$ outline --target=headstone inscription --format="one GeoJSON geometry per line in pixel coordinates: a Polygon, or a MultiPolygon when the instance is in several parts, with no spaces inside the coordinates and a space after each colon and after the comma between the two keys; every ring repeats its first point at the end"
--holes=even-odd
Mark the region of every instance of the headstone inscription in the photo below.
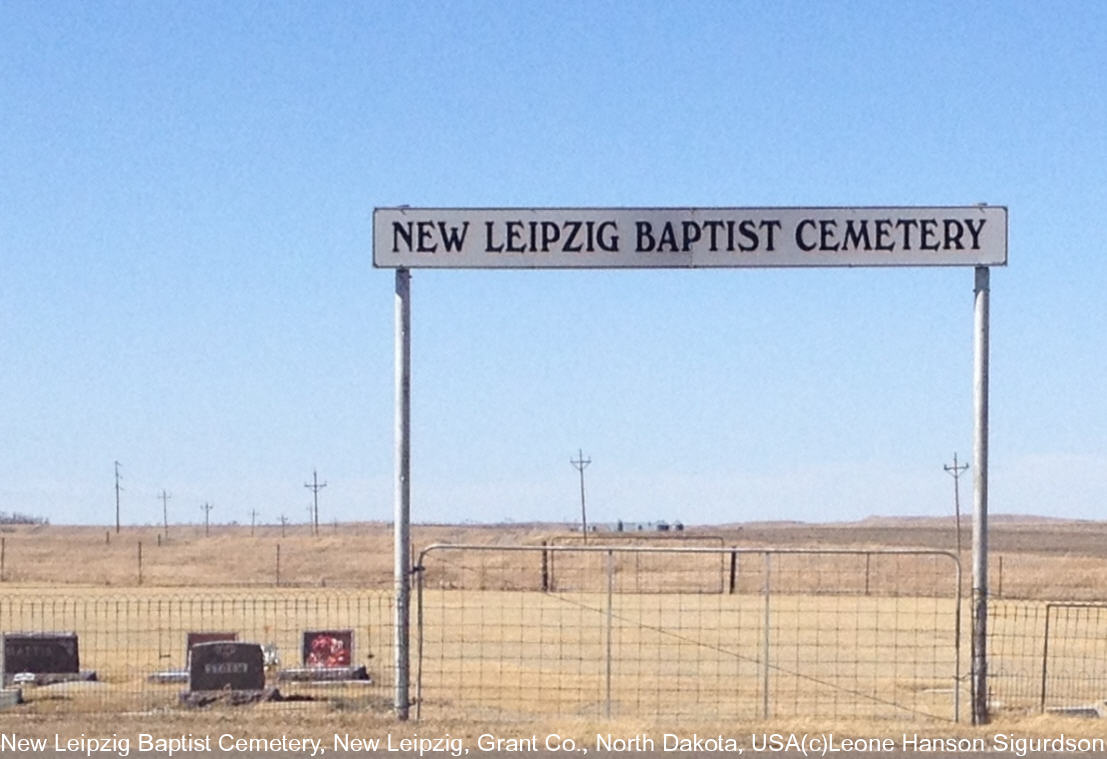
{"type": "Polygon", "coordinates": [[[80,672],[78,638],[77,634],[72,632],[35,632],[31,633],[5,633],[3,637],[3,669],[5,683],[10,683],[16,674],[29,673],[37,675],[54,675],[61,674],[78,676],[80,672]]]}
{"type": "Polygon", "coordinates": [[[236,691],[259,691],[265,688],[265,670],[261,644],[237,642],[208,642],[195,644],[191,649],[189,668],[189,691],[231,690],[236,691]]]}

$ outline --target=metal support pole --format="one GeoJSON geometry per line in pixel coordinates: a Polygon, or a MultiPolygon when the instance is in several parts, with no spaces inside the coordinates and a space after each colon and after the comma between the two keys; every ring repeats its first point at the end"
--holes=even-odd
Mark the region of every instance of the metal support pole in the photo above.
{"type": "Polygon", "coordinates": [[[974,508],[973,523],[972,662],[973,705],[972,710],[973,724],[985,724],[989,721],[988,702],[986,645],[987,640],[988,560],[988,469],[989,309],[990,279],[988,267],[976,267],[975,272],[974,303],[974,424],[973,475],[974,508]]]}
{"type": "Polygon", "coordinates": [[[410,271],[400,268],[395,272],[395,472],[394,495],[394,571],[395,593],[395,678],[394,704],[397,720],[407,720],[409,715],[409,676],[410,578],[410,388],[411,362],[410,339],[410,271]]]}

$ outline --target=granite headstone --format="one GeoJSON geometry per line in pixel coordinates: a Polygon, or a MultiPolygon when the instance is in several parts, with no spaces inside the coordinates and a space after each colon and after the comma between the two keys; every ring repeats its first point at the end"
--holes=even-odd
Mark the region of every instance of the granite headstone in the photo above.
{"type": "Polygon", "coordinates": [[[192,692],[219,690],[249,691],[262,690],[265,686],[265,672],[262,646],[256,643],[232,642],[208,642],[195,644],[191,649],[189,667],[189,687],[192,692]]]}
{"type": "Polygon", "coordinates": [[[3,670],[6,681],[19,673],[50,674],[76,674],[80,672],[78,638],[77,634],[72,632],[36,632],[32,633],[5,633],[3,637],[3,670]]]}

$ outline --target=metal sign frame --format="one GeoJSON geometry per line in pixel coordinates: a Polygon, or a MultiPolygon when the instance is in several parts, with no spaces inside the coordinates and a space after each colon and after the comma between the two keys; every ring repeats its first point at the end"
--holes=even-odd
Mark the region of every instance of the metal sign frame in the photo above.
{"type": "Polygon", "coordinates": [[[374,265],[380,268],[699,268],[882,266],[989,266],[1006,264],[1007,208],[979,205],[958,207],[626,208],[379,208],[374,211],[374,265]]]}
{"type": "Polygon", "coordinates": [[[398,207],[374,209],[373,266],[395,269],[395,465],[394,494],[395,680],[394,707],[398,720],[409,716],[411,549],[410,536],[411,268],[632,268],[890,266],[974,266],[973,462],[972,715],[973,724],[987,723],[987,556],[990,266],[1007,264],[1007,207],[982,204],[973,206],[729,209],[602,209],[455,209],[398,207]]]}

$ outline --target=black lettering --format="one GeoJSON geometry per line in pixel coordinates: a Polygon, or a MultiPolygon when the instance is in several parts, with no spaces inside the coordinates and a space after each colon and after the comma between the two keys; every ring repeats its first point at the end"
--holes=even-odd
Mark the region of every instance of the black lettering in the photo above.
{"type": "Polygon", "coordinates": [[[867,251],[871,250],[871,244],[869,236],[868,224],[867,220],[859,220],[859,222],[855,227],[855,220],[847,218],[845,234],[841,248],[843,251],[848,250],[863,250],[867,251]]]}
{"type": "Polygon", "coordinates": [[[485,221],[486,231],[486,243],[485,248],[486,252],[503,252],[503,245],[493,246],[493,236],[494,223],[490,221],[485,221]]]}
{"type": "Polygon", "coordinates": [[[833,219],[824,219],[819,221],[820,235],[820,251],[837,251],[839,246],[835,239],[836,233],[837,221],[833,219]]]}
{"type": "Polygon", "coordinates": [[[920,248],[924,250],[939,250],[939,243],[937,239],[937,219],[923,219],[919,221],[920,227],[920,248]],[[933,242],[928,241],[933,240],[933,242]]]}
{"type": "Polygon", "coordinates": [[[682,221],[682,250],[687,253],[693,244],[701,239],[702,233],[699,225],[693,221],[682,221]]]}
{"type": "Polygon", "coordinates": [[[439,221],[439,228],[446,252],[460,251],[463,246],[468,227],[468,221],[464,221],[459,235],[457,226],[452,226],[447,229],[446,223],[439,221]]]}
{"type": "Polygon", "coordinates": [[[651,252],[655,249],[656,242],[652,232],[652,224],[647,221],[635,221],[636,231],[636,252],[651,252]]]}
{"type": "Polygon", "coordinates": [[[895,247],[894,242],[891,238],[893,227],[890,219],[878,219],[874,221],[876,237],[874,249],[884,251],[893,251],[895,247]]]}
{"type": "MultiPolygon", "coordinates": [[[[748,241],[748,244],[740,242],[737,248],[743,252],[748,252],[757,250],[760,242],[755,223],[753,220],[746,219],[741,221],[738,226],[740,235],[748,241]]],[[[733,245],[728,249],[733,251],[733,245]]]]}
{"type": "Polygon", "coordinates": [[[676,237],[675,230],[671,222],[665,222],[658,240],[657,251],[661,252],[664,245],[669,244],[669,252],[677,252],[676,237]]]}
{"type": "Polygon", "coordinates": [[[508,221],[505,223],[506,235],[506,252],[525,252],[526,248],[520,241],[524,231],[524,225],[522,221],[508,221]]]}
{"type": "Polygon", "coordinates": [[[558,241],[560,237],[560,228],[557,223],[548,221],[542,221],[541,228],[542,252],[548,252],[550,245],[558,241]]]}
{"type": "Polygon", "coordinates": [[[717,242],[717,233],[719,228],[723,226],[723,222],[718,220],[712,221],[705,221],[702,226],[708,231],[710,240],[709,249],[712,253],[718,251],[717,242]]]}
{"type": "Polygon", "coordinates": [[[582,246],[574,243],[582,225],[580,221],[567,221],[565,225],[569,232],[568,236],[562,250],[566,252],[582,252],[582,246]]]}
{"type": "Polygon", "coordinates": [[[412,250],[413,238],[412,222],[407,222],[406,225],[400,222],[393,222],[393,245],[392,252],[396,253],[399,252],[399,242],[401,238],[404,240],[408,252],[412,250]]]}
{"type": "Polygon", "coordinates": [[[618,252],[619,238],[617,232],[617,224],[613,221],[603,221],[597,229],[597,240],[600,248],[607,252],[618,252]]]}
{"type": "Polygon", "coordinates": [[[944,240],[943,249],[948,251],[955,247],[959,250],[964,249],[961,239],[964,234],[964,230],[960,222],[955,219],[943,219],[944,240]]]}
{"type": "Polygon", "coordinates": [[[972,250],[979,250],[980,246],[979,239],[980,232],[982,231],[986,221],[985,219],[979,219],[979,226],[974,226],[973,219],[969,218],[964,220],[972,239],[972,250]]]}
{"type": "Polygon", "coordinates": [[[797,246],[804,251],[811,251],[816,247],[815,243],[807,243],[804,237],[804,228],[807,227],[815,228],[815,220],[811,219],[804,219],[796,226],[795,237],[797,246]]]}
{"type": "Polygon", "coordinates": [[[431,253],[436,252],[438,244],[430,245],[429,242],[434,232],[434,221],[421,221],[416,223],[418,244],[417,251],[431,253]]]}
{"type": "Polygon", "coordinates": [[[911,229],[918,226],[918,220],[914,219],[900,219],[896,221],[895,226],[903,230],[903,250],[911,250],[911,229]]]}
{"type": "Polygon", "coordinates": [[[771,252],[775,249],[774,235],[775,231],[780,229],[782,225],[779,220],[763,220],[760,225],[763,231],[767,231],[767,242],[766,251],[771,252]]]}

